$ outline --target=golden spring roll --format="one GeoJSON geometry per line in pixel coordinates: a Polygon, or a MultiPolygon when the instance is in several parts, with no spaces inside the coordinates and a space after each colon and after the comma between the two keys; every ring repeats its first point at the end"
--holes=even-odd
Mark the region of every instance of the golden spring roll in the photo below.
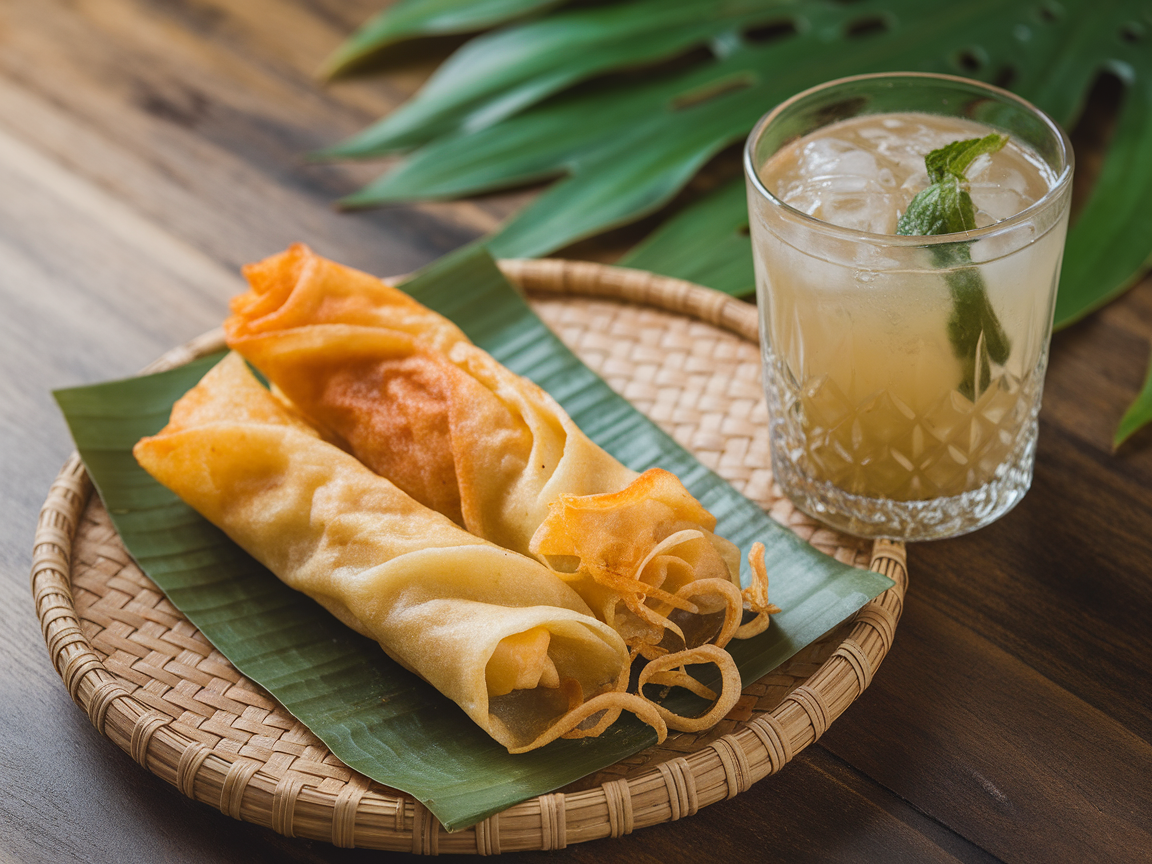
{"type": "Polygon", "coordinates": [[[588,607],[569,586],[538,562],[472,536],[441,515],[422,506],[339,448],[324,441],[255,380],[238,354],[231,354],[175,405],[168,425],[158,435],[138,441],[133,453],[142,466],[289,585],[318,601],[347,625],[378,642],[386,653],[458,704],[482,728],[512,753],[534,749],[557,737],[598,734],[626,708],[664,734],[664,725],[652,703],[626,692],[630,655],[619,634],[590,615],[588,607]]]}
{"type": "MultiPolygon", "coordinates": [[[[739,550],[714,533],[715,520],[672,474],[655,468],[638,476],[589,440],[548,393],[499,364],[446,320],[376,278],[315,256],[306,246],[299,245],[245,269],[252,291],[237,298],[225,327],[229,345],[250,360],[310,422],[382,476],[477,535],[522,554],[535,554],[563,574],[601,620],[610,624],[633,647],[650,657],[711,642],[717,645],[765,628],[769,611],[764,586],[755,594],[739,591],[739,550]],[[755,621],[739,628],[744,605],[758,613],[755,621]]],[[[762,560],[754,569],[766,581],[762,560]]]]}

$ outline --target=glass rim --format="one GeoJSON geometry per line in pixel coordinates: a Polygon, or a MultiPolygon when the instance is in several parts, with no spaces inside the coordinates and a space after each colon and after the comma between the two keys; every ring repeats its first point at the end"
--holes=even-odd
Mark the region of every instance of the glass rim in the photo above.
{"type": "Polygon", "coordinates": [[[984,82],[959,76],[936,73],[912,72],[885,72],[850,76],[829,81],[804,90],[781,102],[759,119],[746,140],[743,155],[745,176],[760,196],[795,220],[815,230],[847,240],[900,247],[927,247],[973,241],[1008,231],[1029,220],[1039,211],[1052,205],[1055,198],[1063,193],[1070,184],[1074,168],[1074,152],[1068,135],[1048,114],[1014,93],[984,82]],[[1063,169],[1044,196],[1015,215],[982,228],[942,235],[904,235],[875,233],[844,227],[818,219],[784,202],[766,187],[754,165],[753,149],[766,128],[784,111],[796,103],[816,93],[841,85],[880,79],[923,79],[954,84],[985,91],[1007,101],[1013,102],[1041,119],[1059,142],[1063,161],[1063,169]]]}

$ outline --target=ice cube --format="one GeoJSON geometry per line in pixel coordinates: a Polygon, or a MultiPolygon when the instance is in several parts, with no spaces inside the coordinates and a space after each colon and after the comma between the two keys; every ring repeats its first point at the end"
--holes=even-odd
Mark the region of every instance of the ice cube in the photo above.
{"type": "Polygon", "coordinates": [[[842,227],[874,233],[893,233],[895,226],[895,206],[890,196],[876,190],[870,189],[857,192],[834,192],[825,194],[820,208],[814,215],[822,220],[842,227]]]}
{"type": "Polygon", "coordinates": [[[894,125],[885,124],[886,128],[881,135],[877,135],[873,140],[873,144],[883,161],[889,162],[898,175],[906,175],[910,172],[923,171],[925,155],[941,145],[939,133],[919,122],[906,122],[897,120],[894,125]]]}
{"type": "Polygon", "coordinates": [[[894,223],[894,204],[885,191],[896,184],[890,169],[880,167],[875,155],[852,143],[834,137],[811,141],[804,147],[799,159],[799,179],[787,184],[782,191],[782,199],[791,206],[824,221],[844,227],[881,233],[889,231],[894,223]]]}
{"type": "Polygon", "coordinates": [[[998,185],[1013,190],[1032,203],[1034,199],[1028,195],[1029,184],[1027,178],[1019,171],[1006,167],[1002,167],[995,178],[994,178],[998,185]]]}
{"type": "Polygon", "coordinates": [[[901,196],[901,200],[905,209],[912,199],[929,185],[929,179],[926,171],[923,167],[922,161],[920,168],[911,172],[900,186],[901,196]]]}
{"type": "Polygon", "coordinates": [[[819,186],[828,194],[844,194],[859,193],[871,191],[880,191],[878,181],[870,177],[847,173],[829,173],[813,179],[815,184],[819,186]]]}
{"type": "Polygon", "coordinates": [[[973,181],[978,181],[984,179],[983,176],[992,164],[992,159],[990,155],[986,153],[982,153],[975,158],[970,164],[964,173],[968,180],[973,181]]]}
{"type": "Polygon", "coordinates": [[[1010,218],[1029,206],[1031,202],[1014,189],[994,184],[972,183],[969,189],[976,212],[977,226],[981,227],[1010,218]]]}
{"type": "Polygon", "coordinates": [[[879,169],[875,156],[871,153],[849,142],[834,138],[813,140],[804,147],[800,162],[801,173],[811,178],[823,175],[851,175],[878,179],[879,169]]]}
{"type": "Polygon", "coordinates": [[[780,199],[792,207],[811,216],[819,209],[821,201],[821,190],[819,186],[803,180],[799,180],[789,183],[779,191],[780,199]]]}

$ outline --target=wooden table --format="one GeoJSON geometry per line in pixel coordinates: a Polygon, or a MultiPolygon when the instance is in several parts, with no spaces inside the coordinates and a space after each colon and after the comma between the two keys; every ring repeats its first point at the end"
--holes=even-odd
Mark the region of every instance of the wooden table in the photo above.
{"type": "MultiPolygon", "coordinates": [[[[2,465],[0,739],[0,861],[368,862],[378,854],[283,838],[181,797],[96,733],[50,666],[26,585],[36,513],[71,444],[48,390],[131,374],[164,350],[218,324],[244,264],[302,239],[336,260],[377,273],[407,272],[495,226],[525,195],[338,215],[329,203],[374,175],[379,165],[307,165],[299,155],[358,130],[410,94],[437,58],[397,67],[391,75],[320,87],[310,74],[327,52],[377,7],[377,0],[8,0],[0,9],[0,320],[2,465]]],[[[1149,861],[1152,850],[1152,429],[1111,454],[1111,431],[1143,380],[1152,332],[1152,280],[1145,280],[1118,303],[1054,338],[1033,491],[1013,513],[976,535],[910,549],[911,590],[894,647],[868,692],[824,736],[777,776],[681,822],[553,853],[546,860],[700,861],[1149,861]]],[[[610,258],[611,242],[581,246],[581,254],[610,258]]]]}

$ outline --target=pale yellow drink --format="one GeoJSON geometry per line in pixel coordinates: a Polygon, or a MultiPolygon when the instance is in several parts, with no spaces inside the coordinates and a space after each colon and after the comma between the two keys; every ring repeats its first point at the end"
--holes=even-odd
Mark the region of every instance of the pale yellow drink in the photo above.
{"type": "Polygon", "coordinates": [[[1005,501],[1001,486],[1020,487],[1001,512],[1021,497],[1030,479],[1036,424],[1067,214],[1028,225],[1027,212],[1063,180],[1043,157],[1012,135],[1006,148],[977,160],[966,173],[980,233],[956,253],[963,234],[927,241],[893,236],[899,216],[928,181],[923,157],[944,145],[1001,131],[971,120],[918,112],[884,112],[843,119],[786,143],[755,168],[759,182],[776,200],[750,201],[768,397],[773,415],[773,463],[777,478],[803,509],[856,533],[912,538],[953,534],[972,528],[1005,501]],[[969,289],[980,285],[1002,333],[979,335],[973,355],[959,348],[957,288],[969,289]],[[1007,352],[989,351],[985,340],[1007,337],[1007,352]],[[960,259],[968,266],[946,267],[960,259]]]}

